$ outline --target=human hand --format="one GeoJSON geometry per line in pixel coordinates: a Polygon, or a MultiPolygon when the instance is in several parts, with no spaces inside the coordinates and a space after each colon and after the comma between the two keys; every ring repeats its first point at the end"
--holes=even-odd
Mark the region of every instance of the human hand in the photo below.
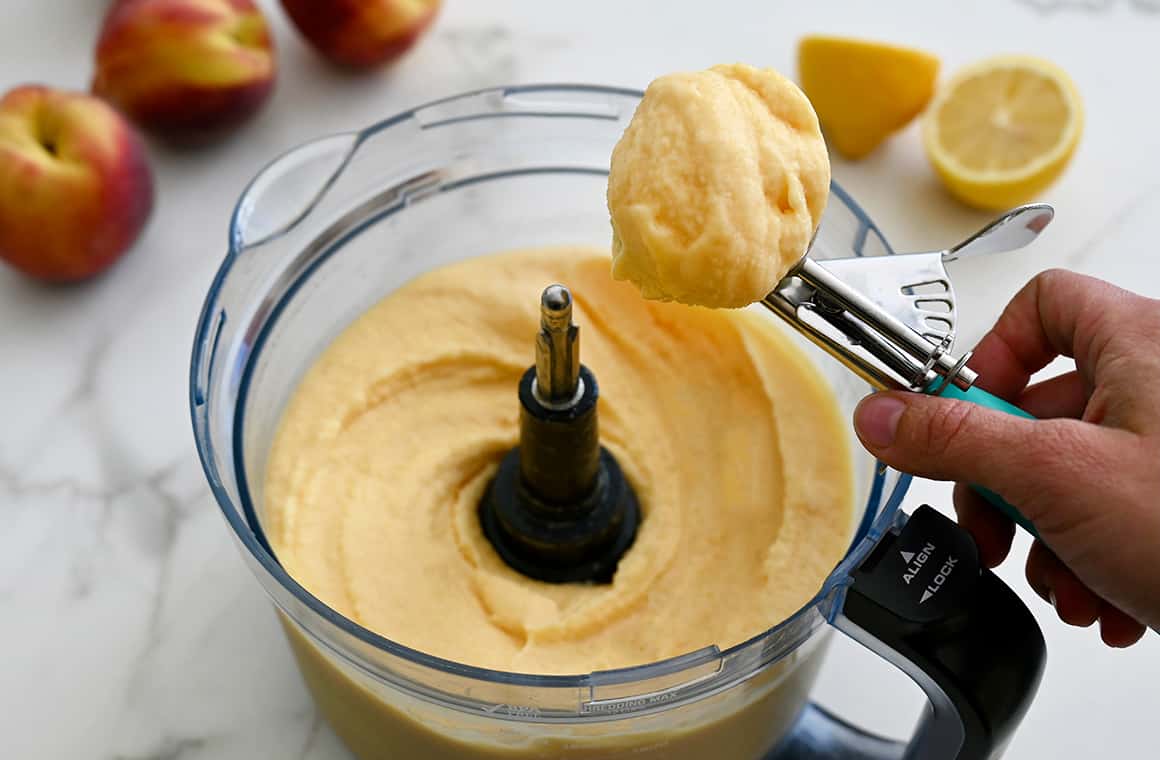
{"type": "Polygon", "coordinates": [[[1039,419],[1030,420],[961,401],[903,392],[876,393],[863,400],[855,413],[855,425],[864,446],[882,461],[902,471],[929,478],[956,481],[955,504],[960,523],[975,536],[983,562],[992,568],[1005,560],[1013,541],[1014,525],[965,484],[985,486],[1018,508],[1036,527],[1041,536],[1028,555],[1026,573],[1033,590],[1053,604],[1063,622],[1086,627],[1099,620],[1102,638],[1109,646],[1130,646],[1143,636],[1147,626],[1160,631],[1160,303],[1096,279],[1057,269],[1037,275],[1017,294],[976,349],[969,365],[979,373],[979,386],[1018,405],[1039,419]],[[1029,377],[1060,355],[1075,358],[1075,371],[1029,386],[1029,377]]]}

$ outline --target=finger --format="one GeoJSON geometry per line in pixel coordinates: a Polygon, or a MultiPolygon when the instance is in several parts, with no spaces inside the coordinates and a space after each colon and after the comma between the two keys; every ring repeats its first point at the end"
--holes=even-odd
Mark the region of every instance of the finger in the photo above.
{"type": "Polygon", "coordinates": [[[1052,555],[1054,560],[1045,560],[1053,604],[1060,619],[1067,624],[1080,627],[1089,627],[1099,618],[1103,601],[1074,575],[1070,570],[1052,555]]]}
{"type": "Polygon", "coordinates": [[[1067,624],[1082,627],[1091,626],[1100,616],[1105,602],[1080,581],[1051,551],[1044,543],[1037,541],[1033,545],[1028,557],[1026,572],[1029,583],[1035,592],[1052,604],[1061,620],[1067,624]]]}
{"type": "Polygon", "coordinates": [[[1018,396],[1017,406],[1040,419],[1061,418],[1081,419],[1083,415],[1090,393],[1089,388],[1080,374],[1075,370],[1030,386],[1018,396]]]}
{"type": "Polygon", "coordinates": [[[1039,359],[1025,359],[1016,353],[993,327],[980,341],[973,350],[967,366],[979,374],[976,385],[1008,401],[1014,401],[1027,385],[1032,375],[1052,360],[1054,356],[1043,358],[1041,367],[1034,367],[1039,363],[1039,359]]]}
{"type": "Polygon", "coordinates": [[[976,347],[970,366],[980,373],[979,385],[1000,396],[1011,400],[1026,385],[1032,375],[1060,355],[1075,357],[1079,366],[1089,372],[1098,365],[1100,353],[1105,349],[1108,337],[1117,324],[1129,321],[1140,297],[1100,280],[1064,270],[1049,270],[1036,276],[1012,299],[991,330],[976,347]]]}
{"type": "Polygon", "coordinates": [[[1034,522],[1049,511],[1056,524],[1073,526],[1091,517],[1090,509],[1107,495],[1097,489],[1114,486],[1121,462],[1116,455],[1123,442],[1114,438],[1132,434],[1099,427],[1074,420],[1031,420],[966,402],[905,392],[880,392],[863,399],[855,411],[855,428],[864,446],[880,460],[896,469],[923,477],[976,484],[992,490],[1019,508],[1034,522]],[[1077,485],[1075,473],[1085,472],[1085,479],[1077,485]],[[1077,492],[1092,498],[1076,499],[1077,492]],[[1084,514],[1068,513],[1082,507],[1084,514]]]}
{"type": "Polygon", "coordinates": [[[1056,561],[1050,550],[1041,541],[1036,541],[1032,546],[1028,554],[1025,571],[1028,582],[1033,591],[1045,601],[1051,603],[1052,592],[1049,580],[1049,572],[1052,562],[1056,561]]]}
{"type": "Polygon", "coordinates": [[[1101,638],[1108,646],[1116,648],[1126,648],[1138,642],[1144,635],[1147,627],[1108,602],[1104,602],[1101,608],[1100,619],[1100,626],[1101,638]]]}
{"type": "Polygon", "coordinates": [[[980,560],[988,568],[995,568],[1007,558],[1012,545],[1016,526],[1000,512],[985,501],[979,494],[966,484],[958,483],[954,490],[954,504],[960,525],[972,535],[978,545],[980,560]]]}

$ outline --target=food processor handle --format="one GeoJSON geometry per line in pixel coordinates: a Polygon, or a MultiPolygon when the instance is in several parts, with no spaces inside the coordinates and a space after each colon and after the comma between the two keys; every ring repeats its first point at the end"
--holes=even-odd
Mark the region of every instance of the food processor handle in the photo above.
{"type": "MultiPolygon", "coordinates": [[[[976,545],[966,530],[925,504],[908,519],[903,515],[851,575],[851,583],[833,621],[834,626],[902,669],[925,691],[930,705],[913,738],[897,756],[902,760],[993,760],[1000,757],[1038,690],[1045,662],[1045,646],[1041,630],[1023,601],[993,573],[980,565],[976,545]]],[[[853,748],[813,756],[857,760],[883,757],[853,748]]]]}
{"type": "MultiPolygon", "coordinates": [[[[1033,415],[1006,401],[976,386],[963,390],[947,382],[939,395],[945,397],[963,400],[996,410],[1034,420],[1033,415]]],[[[977,485],[971,487],[992,505],[1035,538],[1039,538],[1039,534],[1033,524],[1012,505],[1003,499],[999,494],[977,485]]]]}

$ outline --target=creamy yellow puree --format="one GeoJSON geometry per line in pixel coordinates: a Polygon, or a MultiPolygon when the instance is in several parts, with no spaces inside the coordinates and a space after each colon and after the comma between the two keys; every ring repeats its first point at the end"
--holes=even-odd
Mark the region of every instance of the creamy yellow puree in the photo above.
{"type": "MultiPolygon", "coordinates": [[[[476,258],[423,275],[377,304],[341,334],[310,369],[288,405],[269,460],[265,504],[266,527],[277,556],[292,576],[340,613],[397,642],[437,656],[488,668],[544,674],[571,674],[641,664],[715,645],[727,648],[788,617],[812,596],[845,550],[851,528],[852,478],[845,426],[830,392],[805,357],[763,314],[718,311],[642,300],[635,288],[610,279],[607,251],[562,247],[476,258]],[[610,585],[554,585],[531,580],[506,567],[480,532],[476,507],[503,454],[517,442],[519,376],[532,362],[540,291],[552,281],[567,284],[574,294],[584,362],[600,381],[600,438],[618,459],[641,501],[644,517],[637,538],[610,585]]],[[[792,205],[802,200],[801,184],[793,184],[792,205]]]]}
{"type": "Polygon", "coordinates": [[[714,307],[741,307],[762,299],[805,252],[822,215],[829,192],[830,170],[828,155],[812,105],[795,84],[773,70],[738,64],[716,66],[706,71],[665,75],[651,83],[612,155],[607,198],[613,229],[613,276],[636,283],[644,297],[714,307]]]}

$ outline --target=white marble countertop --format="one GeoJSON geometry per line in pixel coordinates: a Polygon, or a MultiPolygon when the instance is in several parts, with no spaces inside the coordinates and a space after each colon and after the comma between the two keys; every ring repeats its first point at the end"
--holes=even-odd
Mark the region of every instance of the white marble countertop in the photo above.
{"type": "MultiPolygon", "coordinates": [[[[1153,296],[1160,296],[1160,259],[1147,222],[1160,216],[1160,104],[1160,3],[1155,0],[989,0],[969,4],[920,0],[890,3],[686,1],[659,3],[450,0],[433,33],[395,70],[359,79],[338,75],[309,54],[269,1],[281,54],[281,80],[270,105],[232,140],[202,151],[176,152],[151,144],[159,191],[156,215],[136,250],[106,277],[82,287],[44,290],[0,267],[0,659],[0,757],[16,759],[173,760],[346,760],[350,758],[313,710],[263,595],[240,561],[195,460],[186,401],[186,372],[196,311],[223,254],[228,213],[243,184],[272,156],[310,137],[359,126],[433,98],[481,86],[540,81],[573,81],[642,87],[656,73],[738,59],[792,71],[795,40],[807,30],[857,34],[919,45],[939,54],[948,69],[995,52],[1030,52],[1053,58],[1075,76],[1088,106],[1087,133],[1071,169],[1044,197],[1058,208],[1057,220],[1036,246],[1010,258],[963,262],[955,274],[965,316],[964,344],[973,342],[1029,274],[1055,264],[1094,273],[1153,296]]],[[[1008,753],[1013,758],[1154,757],[1160,635],[1122,653],[1103,649],[1095,632],[1067,628],[1028,590],[1017,561],[1001,571],[1037,613],[1049,642],[1049,665],[1040,695],[1008,753]]],[[[976,229],[987,218],[949,201],[935,182],[911,130],[862,164],[837,163],[834,175],[862,201],[897,247],[911,250],[942,245],[976,229]]],[[[80,89],[89,82],[93,38],[105,1],[8,0],[0,30],[0,91],[27,80],[80,89]]],[[[819,700],[864,725],[901,737],[917,717],[922,698],[901,676],[854,645],[838,640],[818,690],[819,700]]],[[[950,502],[945,484],[919,483],[911,501],[950,502]]]]}

